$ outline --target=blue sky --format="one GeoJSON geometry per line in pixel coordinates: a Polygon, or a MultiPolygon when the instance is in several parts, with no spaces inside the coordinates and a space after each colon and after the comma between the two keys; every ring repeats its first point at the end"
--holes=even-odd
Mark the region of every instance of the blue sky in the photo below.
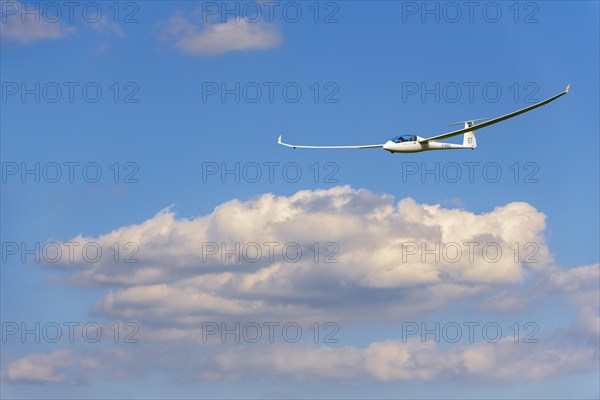
{"type": "Polygon", "coordinates": [[[8,398],[236,397],[507,398],[598,398],[598,257],[599,10],[597,2],[479,2],[470,10],[461,2],[281,2],[273,6],[244,3],[199,2],[77,3],[72,20],[64,3],[2,2],[1,56],[2,258],[2,396],[8,398]],[[499,116],[560,93],[570,83],[570,94],[542,108],[478,132],[476,151],[389,154],[381,150],[302,151],[277,146],[277,136],[296,144],[376,144],[405,133],[428,137],[450,130],[447,124],[468,119],[499,116]],[[208,323],[297,323],[304,331],[298,344],[287,341],[202,341],[208,323]],[[263,252],[268,241],[300,244],[305,254],[297,264],[284,260],[235,263],[217,256],[201,259],[207,243],[258,244],[263,252]],[[415,255],[403,260],[402,243],[425,243],[429,248],[468,241],[501,246],[504,256],[497,264],[481,257],[456,263],[415,255]],[[102,324],[104,337],[97,343],[62,338],[55,343],[20,335],[21,323],[33,330],[37,321],[41,327],[69,322],[102,324]],[[411,322],[429,327],[478,322],[475,340],[402,339],[411,322]],[[57,262],[38,261],[23,250],[50,242],[77,242],[76,262],[69,262],[66,251],[57,262]],[[114,343],[109,325],[134,322],[139,343],[114,343]],[[99,244],[104,253],[97,263],[85,261],[78,249],[87,243],[99,244]],[[504,331],[499,342],[484,340],[480,326],[495,323],[504,331]],[[324,342],[327,321],[338,327],[337,343],[324,342]],[[337,263],[323,262],[330,243],[337,246],[337,263]],[[535,329],[538,343],[523,343],[524,336],[535,329]],[[124,263],[122,259],[136,249],[137,264],[124,263]],[[519,343],[514,342],[515,323],[519,323],[519,343]],[[521,248],[515,263],[511,245],[521,248]],[[318,242],[319,257],[308,247],[318,242]],[[535,262],[522,261],[533,250],[535,262]],[[314,344],[314,322],[321,335],[314,344]],[[22,175],[23,168],[40,171],[22,175]]]}

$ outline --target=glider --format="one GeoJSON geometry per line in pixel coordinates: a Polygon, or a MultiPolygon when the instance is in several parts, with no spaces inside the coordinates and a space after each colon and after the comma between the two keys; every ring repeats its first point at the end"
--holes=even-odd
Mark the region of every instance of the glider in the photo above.
{"type": "Polygon", "coordinates": [[[293,148],[322,149],[358,149],[381,148],[392,153],[411,153],[432,150],[475,149],[477,145],[474,131],[480,129],[484,128],[540,107],[549,103],[568,93],[570,84],[566,87],[565,91],[543,101],[519,110],[493,119],[485,118],[471,120],[450,124],[450,126],[464,124],[464,128],[435,136],[426,138],[415,135],[405,135],[395,137],[383,144],[348,146],[315,146],[295,145],[282,142],[282,136],[280,135],[278,141],[280,145],[293,148]],[[464,135],[463,140],[463,144],[458,144],[439,142],[441,140],[459,135],[464,135]],[[474,122],[487,121],[477,124],[474,122]]]}

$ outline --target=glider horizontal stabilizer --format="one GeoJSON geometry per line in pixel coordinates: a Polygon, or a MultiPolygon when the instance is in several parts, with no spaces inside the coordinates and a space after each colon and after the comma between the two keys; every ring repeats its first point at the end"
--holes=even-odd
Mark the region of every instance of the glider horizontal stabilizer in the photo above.
{"type": "Polygon", "coordinates": [[[472,125],[473,123],[487,120],[490,120],[490,118],[479,118],[481,119],[477,119],[462,121],[449,124],[448,125],[448,126],[461,125],[465,124],[466,123],[470,123],[472,127],[472,125]]]}

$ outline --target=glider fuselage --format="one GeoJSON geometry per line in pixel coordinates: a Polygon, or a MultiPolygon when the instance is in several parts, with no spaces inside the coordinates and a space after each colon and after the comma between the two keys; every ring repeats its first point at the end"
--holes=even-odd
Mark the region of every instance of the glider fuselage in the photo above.
{"type": "Polygon", "coordinates": [[[450,143],[437,142],[433,141],[422,143],[418,142],[423,138],[419,137],[417,141],[413,141],[397,143],[391,140],[390,140],[383,145],[383,149],[392,153],[413,153],[431,150],[442,150],[465,149],[471,149],[475,148],[472,146],[450,143]]]}

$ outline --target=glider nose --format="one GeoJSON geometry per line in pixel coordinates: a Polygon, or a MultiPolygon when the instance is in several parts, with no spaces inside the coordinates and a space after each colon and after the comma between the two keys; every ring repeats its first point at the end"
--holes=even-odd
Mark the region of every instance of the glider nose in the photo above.
{"type": "Polygon", "coordinates": [[[391,150],[394,143],[393,141],[389,140],[384,144],[383,149],[387,151],[393,151],[391,150]]]}

